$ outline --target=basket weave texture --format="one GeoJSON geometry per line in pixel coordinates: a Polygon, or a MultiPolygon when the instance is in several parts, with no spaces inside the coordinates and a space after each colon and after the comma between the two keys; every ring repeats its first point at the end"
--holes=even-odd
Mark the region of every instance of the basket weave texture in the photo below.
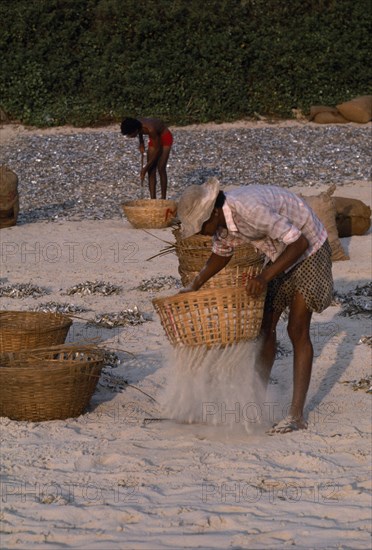
{"type": "Polygon", "coordinates": [[[75,345],[70,347],[66,346],[53,346],[49,348],[6,353],[0,354],[0,416],[5,416],[13,420],[36,421],[41,421],[63,419],[79,416],[85,411],[94,392],[104,363],[104,356],[102,350],[75,345]]]}
{"type": "Polygon", "coordinates": [[[253,340],[257,338],[262,322],[265,293],[256,298],[248,295],[243,287],[224,287],[222,288],[200,290],[196,292],[181,293],[174,296],[153,299],[153,305],[159,316],[162,325],[169,340],[173,345],[182,344],[189,346],[197,346],[204,345],[208,347],[217,346],[224,346],[244,340],[253,340]]]}
{"type": "Polygon", "coordinates": [[[0,229],[3,228],[11,227],[17,224],[17,220],[15,216],[10,216],[12,217],[2,218],[0,216],[0,229]]]}
{"type": "Polygon", "coordinates": [[[16,311],[7,311],[0,311],[0,353],[51,346],[64,343],[72,321],[67,315],[61,314],[42,312],[16,311]]]}
{"type": "MultiPolygon", "coordinates": [[[[176,240],[175,248],[179,261],[179,268],[183,271],[194,271],[199,272],[204,266],[212,252],[212,236],[196,235],[181,240],[180,231],[177,227],[173,232],[176,240]]],[[[238,246],[234,249],[234,253],[228,265],[230,269],[237,266],[263,265],[263,255],[255,250],[252,244],[248,242],[238,246]]]]}
{"type": "Polygon", "coordinates": [[[128,201],[122,204],[122,208],[125,215],[129,222],[136,228],[164,228],[173,224],[177,211],[177,204],[174,200],[158,199],[140,199],[138,200],[128,201]]]}
{"type": "MultiPolygon", "coordinates": [[[[248,280],[253,278],[261,273],[262,269],[262,264],[261,262],[257,265],[247,266],[245,267],[237,266],[230,268],[229,265],[212,277],[205,283],[203,285],[203,289],[211,288],[215,288],[236,286],[245,287],[248,280]]],[[[185,287],[189,285],[199,273],[198,271],[184,271],[179,266],[179,272],[183,286],[185,287]]]]}

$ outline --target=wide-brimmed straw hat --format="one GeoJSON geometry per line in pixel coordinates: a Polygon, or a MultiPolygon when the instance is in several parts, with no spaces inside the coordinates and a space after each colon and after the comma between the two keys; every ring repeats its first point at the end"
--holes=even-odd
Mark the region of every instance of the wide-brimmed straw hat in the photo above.
{"type": "Polygon", "coordinates": [[[217,178],[212,178],[201,185],[192,185],[187,188],[181,196],[178,203],[177,212],[178,217],[181,223],[181,235],[183,239],[191,236],[200,232],[202,227],[203,223],[209,219],[212,213],[216,199],[220,190],[220,184],[217,178]]]}

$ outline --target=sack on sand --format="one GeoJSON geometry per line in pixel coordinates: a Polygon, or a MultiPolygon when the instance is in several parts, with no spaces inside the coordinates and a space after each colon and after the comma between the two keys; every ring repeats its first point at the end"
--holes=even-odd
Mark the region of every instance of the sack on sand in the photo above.
{"type": "Polygon", "coordinates": [[[312,209],[325,227],[328,234],[328,238],[332,252],[332,262],[339,261],[348,260],[349,256],[345,252],[339,239],[336,221],[336,210],[331,196],[334,192],[336,188],[336,185],[332,185],[326,192],[323,192],[318,195],[308,196],[299,195],[312,209]]]}
{"type": "Polygon", "coordinates": [[[310,109],[309,121],[313,120],[317,114],[326,112],[329,113],[338,114],[337,108],[328,106],[321,105],[317,105],[315,106],[311,106],[310,109]]]}
{"type": "Polygon", "coordinates": [[[368,95],[355,98],[347,102],[342,103],[337,105],[337,109],[341,114],[344,117],[349,121],[359,123],[366,123],[372,120],[372,95],[368,95]]]}
{"type": "Polygon", "coordinates": [[[313,122],[321,124],[345,123],[349,123],[350,121],[348,120],[341,114],[336,110],[336,112],[321,112],[317,113],[314,117],[313,122]]]}
{"type": "Polygon", "coordinates": [[[16,224],[19,211],[18,181],[17,175],[5,165],[0,165],[0,227],[8,227],[16,224]]]}
{"type": "Polygon", "coordinates": [[[371,208],[361,200],[357,199],[342,197],[331,197],[336,211],[336,223],[339,237],[349,237],[353,235],[363,235],[368,231],[371,225],[371,208]]]}

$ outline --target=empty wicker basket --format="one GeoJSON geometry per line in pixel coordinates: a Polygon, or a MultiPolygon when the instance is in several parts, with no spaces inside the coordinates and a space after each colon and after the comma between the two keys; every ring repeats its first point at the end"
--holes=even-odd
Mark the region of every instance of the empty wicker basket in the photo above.
{"type": "Polygon", "coordinates": [[[79,416],[85,411],[94,392],[104,363],[104,354],[102,350],[76,346],[58,346],[41,349],[0,354],[0,416],[5,416],[13,420],[40,421],[63,419],[79,416]]]}
{"type": "Polygon", "coordinates": [[[170,226],[174,221],[177,211],[177,204],[174,200],[156,199],[140,199],[136,200],[128,201],[122,204],[123,211],[127,219],[136,228],[164,228],[170,226]]]}
{"type": "Polygon", "coordinates": [[[4,310],[0,312],[0,353],[50,346],[64,343],[72,322],[71,318],[63,314],[40,312],[18,311],[8,311],[4,310]]]}
{"type": "Polygon", "coordinates": [[[255,340],[259,333],[262,321],[265,295],[263,294],[258,297],[249,297],[244,288],[240,287],[225,287],[223,288],[209,289],[179,294],[169,297],[157,298],[153,300],[153,305],[159,316],[163,327],[169,340],[173,345],[180,344],[191,346],[224,346],[244,340],[255,340]]]}

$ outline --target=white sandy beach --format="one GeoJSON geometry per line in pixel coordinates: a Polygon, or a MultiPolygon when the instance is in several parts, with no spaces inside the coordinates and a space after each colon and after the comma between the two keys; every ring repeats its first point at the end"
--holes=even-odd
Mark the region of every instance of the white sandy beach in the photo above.
{"type": "MultiPolygon", "coordinates": [[[[247,388],[247,401],[237,401],[233,412],[222,399],[210,408],[222,417],[222,425],[186,424],[171,421],[144,423],[145,418],[163,416],[160,402],[168,384],[174,384],[172,352],[150,300],[158,293],[137,290],[141,280],[167,275],[179,278],[177,256],[170,254],[146,261],[173,240],[171,229],[150,230],[151,234],[134,228],[125,220],[37,222],[1,230],[1,283],[31,283],[48,289],[48,295],[37,298],[1,298],[1,309],[27,310],[47,301],[67,302],[86,306],[90,310],[80,316],[91,320],[96,313],[115,312],[136,306],[153,319],[140,325],[112,329],[88,328],[84,320],[75,318],[68,336],[69,342],[98,337],[109,347],[132,353],[118,352],[122,363],[102,377],[88,412],[78,418],[61,421],[27,423],[1,418],[2,452],[2,549],[53,549],[146,550],[189,548],[216,549],[273,549],[277,548],[370,549],[371,521],[371,394],[341,382],[359,380],[371,374],[371,347],[359,341],[362,336],[371,335],[371,320],[361,315],[356,317],[340,316],[341,307],[334,305],[313,317],[312,332],[315,354],[313,373],[307,401],[308,430],[270,437],[264,430],[285,413],[291,396],[292,355],[278,357],[264,403],[256,403],[249,431],[242,429],[242,416],[252,402],[252,388],[247,388]],[[75,297],[63,295],[68,288],[89,279],[109,282],[124,287],[120,295],[75,297]],[[143,391],[111,380],[107,376],[125,380],[143,391]]],[[[371,280],[371,233],[340,240],[351,259],[332,264],[336,290],[343,293],[371,280]]],[[[335,195],[358,198],[371,206],[371,182],[353,181],[336,191],[335,195]]],[[[280,325],[279,340],[285,349],[291,350],[284,323],[280,325]]],[[[314,195],[328,186],[292,190],[314,195]]],[[[201,408],[212,401],[207,390],[201,408]]],[[[161,291],[163,295],[178,292],[175,288],[161,291]]]]}

